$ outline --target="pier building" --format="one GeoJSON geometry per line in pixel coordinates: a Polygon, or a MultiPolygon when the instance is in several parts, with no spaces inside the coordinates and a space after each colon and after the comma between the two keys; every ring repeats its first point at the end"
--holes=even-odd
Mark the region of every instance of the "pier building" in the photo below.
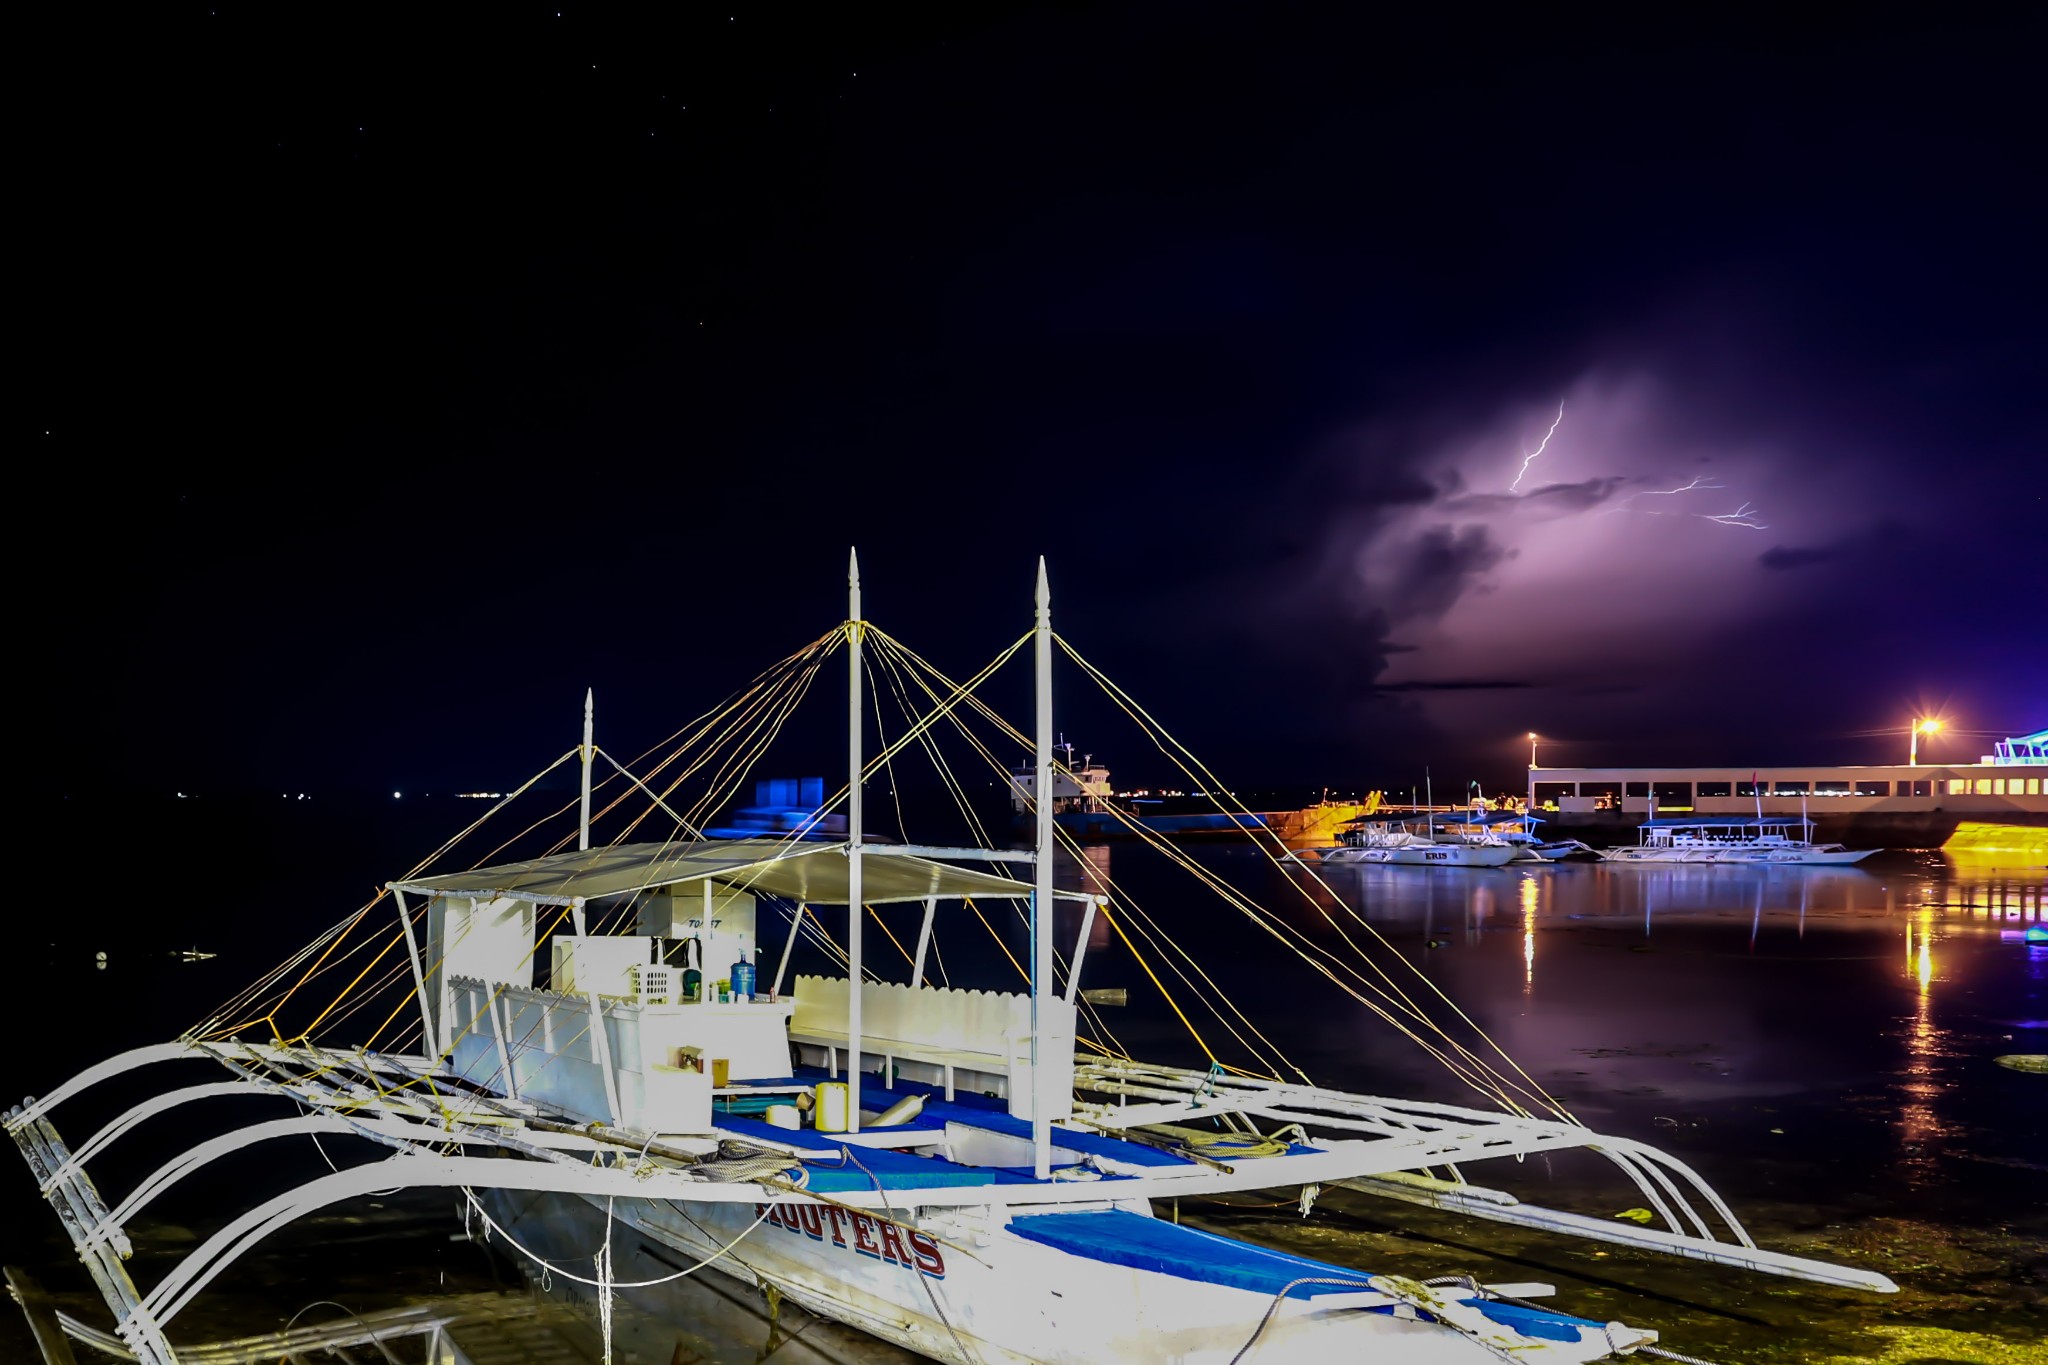
{"type": "Polygon", "coordinates": [[[1976,763],[1846,766],[1800,765],[1746,768],[1726,766],[1636,768],[1531,766],[1528,770],[1528,802],[1533,813],[1560,825],[1634,824],[1654,811],[1659,815],[1807,815],[1823,826],[1885,825],[1936,835],[1965,820],[2025,825],[2048,824],[2048,731],[2002,740],[1976,763]]]}

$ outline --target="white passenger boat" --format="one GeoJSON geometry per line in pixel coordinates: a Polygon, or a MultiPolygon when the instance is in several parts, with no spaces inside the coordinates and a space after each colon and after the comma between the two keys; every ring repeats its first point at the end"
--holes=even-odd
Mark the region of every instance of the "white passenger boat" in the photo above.
{"type": "MultiPolygon", "coordinates": [[[[586,705],[583,742],[556,762],[582,766],[580,814],[560,850],[461,871],[414,869],[182,1038],[116,1056],[8,1112],[5,1123],[106,1299],[120,1338],[144,1365],[172,1365],[174,1321],[215,1278],[279,1227],[322,1207],[396,1187],[455,1188],[508,1253],[541,1259],[522,1238],[551,1205],[603,1219],[605,1235],[582,1261],[549,1261],[547,1274],[590,1283],[598,1299],[659,1286],[613,1275],[616,1246],[685,1274],[722,1274],[936,1359],[964,1362],[1232,1361],[1581,1362],[1646,1348],[1656,1332],[1530,1305],[1546,1288],[1407,1278],[1282,1253],[1157,1216],[1177,1199],[1257,1189],[1298,1189],[1303,1212],[1330,1186],[1490,1220],[1835,1285],[1891,1292],[1883,1275],[1758,1248],[1723,1201],[1687,1165],[1641,1142],[1588,1129],[1466,1022],[1437,1020],[1393,978],[1296,921],[1341,913],[1340,898],[1289,881],[1289,916],[1233,898],[1247,925],[1293,946],[1332,984],[1450,1064],[1477,1098],[1467,1106],[1348,1093],[1315,1086],[1260,1034],[1235,1055],[1188,1067],[1132,1059],[1095,1020],[1079,979],[1096,917],[1166,955],[1180,950],[1104,872],[1094,891],[1055,891],[1052,810],[1039,807],[1031,849],[875,844],[864,832],[862,790],[910,747],[977,717],[1035,751],[1036,791],[1053,791],[1050,601],[1040,565],[1036,626],[966,684],[954,684],[862,617],[856,572],[847,621],[770,670],[651,767],[635,773],[596,746],[586,705]],[[843,839],[702,838],[700,820],[748,778],[736,764],[724,794],[686,805],[675,774],[720,773],[716,734],[751,755],[836,649],[848,656],[849,773],[843,839]],[[131,1277],[129,1228],[184,1176],[262,1142],[347,1138],[385,1153],[265,1197],[203,1238],[147,1287],[131,1277]],[[1465,1181],[1476,1165],[1568,1149],[1604,1156],[1662,1229],[1544,1208],[1465,1181]],[[1028,991],[934,987],[925,977],[935,928],[972,900],[1030,907],[1028,991]],[[230,1096],[270,1097],[272,1114],[233,1105],[216,1137],[174,1152],[108,1206],[90,1174],[107,1148],[154,1114],[230,1096]],[[214,1078],[144,1092],[118,1118],[71,1147],[53,1121],[80,1093],[200,1063],[214,1078]],[[915,723],[871,757],[863,748],[865,658],[930,699],[915,723]],[[973,688],[1029,644],[1036,664],[1036,735],[1029,740],[980,707],[973,688]],[[864,926],[892,904],[922,909],[903,980],[880,980],[864,950],[864,926]],[[785,975],[800,935],[841,955],[846,975],[785,975]],[[1077,903],[1082,927],[1056,975],[1054,897],[1077,903]],[[593,842],[592,771],[602,757],[613,799],[599,814],[619,840],[593,842]],[[766,927],[788,925],[774,975],[765,975],[766,927]]],[[[1220,990],[1207,1008],[1234,1019],[1235,1002],[1220,990]]]]}
{"type": "Polygon", "coordinates": [[[1811,837],[1814,822],[1803,817],[1783,816],[1652,817],[1640,827],[1638,844],[1600,850],[1603,860],[1622,864],[1719,863],[1750,865],[1840,865],[1856,863],[1880,850],[1850,850],[1838,843],[1813,843],[1811,837]]]}
{"type": "Polygon", "coordinates": [[[1485,828],[1437,826],[1431,818],[1419,816],[1405,819],[1356,821],[1339,832],[1339,843],[1321,851],[1319,862],[1330,865],[1369,864],[1458,867],[1501,867],[1516,859],[1518,848],[1485,828]]]}
{"type": "Polygon", "coordinates": [[[1510,861],[1515,863],[1554,862],[1577,854],[1596,855],[1596,850],[1578,840],[1545,841],[1534,832],[1533,825],[1539,822],[1520,812],[1476,809],[1448,814],[1435,821],[1435,837],[1439,843],[1486,843],[1495,840],[1508,844],[1512,851],[1510,861]]]}

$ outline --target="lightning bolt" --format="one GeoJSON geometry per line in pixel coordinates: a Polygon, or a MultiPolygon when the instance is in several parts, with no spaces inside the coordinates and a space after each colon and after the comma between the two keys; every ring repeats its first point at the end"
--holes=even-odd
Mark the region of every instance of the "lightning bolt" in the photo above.
{"type": "Polygon", "coordinates": [[[1717,524],[1742,527],[1759,530],[1768,529],[1766,525],[1757,520],[1761,512],[1746,501],[1736,511],[1723,514],[1693,514],[1717,524]]]}
{"type": "Polygon", "coordinates": [[[1702,489],[1717,490],[1725,487],[1708,476],[1697,476],[1686,484],[1669,490],[1648,490],[1631,495],[1629,501],[1637,497],[1652,496],[1671,496],[1702,489]]]}
{"type": "Polygon", "coordinates": [[[1673,496],[1701,490],[1719,490],[1726,487],[1708,476],[1696,476],[1686,484],[1666,490],[1645,490],[1630,494],[1614,506],[1605,510],[1609,512],[1636,511],[1651,515],[1667,515],[1667,513],[1653,509],[1637,508],[1632,505],[1638,498],[1654,496],[1673,496]]]}
{"type": "Polygon", "coordinates": [[[1541,455],[1561,422],[1564,414],[1564,402],[1561,400],[1557,415],[1536,451],[1525,455],[1520,469],[1510,486],[1510,493],[1519,492],[1519,486],[1533,461],[1541,455]]]}
{"type": "Polygon", "coordinates": [[[1633,506],[1638,498],[1674,496],[1697,491],[1716,491],[1726,487],[1709,476],[1696,476],[1687,483],[1670,489],[1641,491],[1629,495],[1613,506],[1602,510],[1609,513],[1628,512],[1654,516],[1691,515],[1719,524],[1758,530],[1769,529],[1760,520],[1760,510],[1746,500],[1733,512],[1718,514],[1685,513],[1633,506]]]}

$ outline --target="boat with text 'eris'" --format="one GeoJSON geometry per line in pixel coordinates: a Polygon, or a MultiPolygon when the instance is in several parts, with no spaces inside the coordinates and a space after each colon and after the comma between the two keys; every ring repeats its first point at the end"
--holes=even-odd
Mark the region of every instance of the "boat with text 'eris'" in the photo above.
{"type": "Polygon", "coordinates": [[[1339,832],[1338,844],[1320,850],[1319,862],[1328,865],[1388,865],[1460,867],[1501,867],[1517,859],[1517,847],[1484,827],[1462,829],[1454,834],[1438,828],[1433,816],[1421,815],[1398,819],[1375,819],[1355,821],[1339,832]]]}
{"type": "MultiPolygon", "coordinates": [[[[1426,1281],[1277,1251],[1160,1217],[1182,1198],[1281,1188],[1308,1210],[1331,1186],[1513,1225],[1839,1286],[1891,1291],[1883,1275],[1758,1248],[1730,1208],[1687,1165],[1641,1141],[1588,1129],[1467,1021],[1434,1019],[1424,983],[1364,957],[1374,931],[1316,875],[1272,878],[1286,913],[1225,890],[1243,932],[1286,943],[1335,989],[1449,1066],[1472,1096],[1462,1105],[1318,1087],[1222,988],[1173,1005],[1193,1040],[1181,1055],[1150,1061],[1124,1052],[1081,983],[1097,921],[1112,925],[1151,978],[1190,981],[1187,951],[1129,889],[1093,864],[1081,889],[1056,888],[1054,812],[1037,807],[1031,847],[874,841],[863,795],[903,762],[938,758],[942,736],[1004,774],[1017,748],[1033,755],[1037,792],[1053,791],[1052,666],[1056,646],[1088,680],[1123,695],[1052,628],[1042,564],[1033,626],[964,681],[954,681],[863,617],[857,572],[850,573],[848,617],[630,765],[598,747],[587,702],[582,741],[556,761],[582,773],[555,843],[466,867],[455,851],[536,779],[182,1037],[113,1057],[8,1112],[5,1124],[103,1294],[120,1340],[145,1365],[175,1363],[178,1317],[229,1267],[294,1218],[395,1186],[448,1188],[509,1253],[591,1286],[600,1303],[696,1273],[723,1275],[936,1359],[963,1362],[1193,1361],[1583,1362],[1652,1348],[1655,1331],[1536,1305],[1544,1286],[1478,1284],[1457,1269],[1426,1281]],[[844,819],[832,838],[704,834],[833,655],[846,658],[847,784],[816,807],[844,819]],[[252,1199],[145,1285],[133,1277],[130,1230],[180,1180],[259,1144],[339,1139],[374,1157],[252,1199]],[[1654,1228],[1541,1207],[1469,1180],[1480,1165],[1566,1151],[1597,1154],[1665,1226],[1654,1228]],[[106,1201],[92,1175],[107,1148],[155,1114],[245,1096],[205,1142],[161,1153],[150,1175],[106,1201]],[[932,983],[939,933],[987,926],[987,906],[1029,922],[1020,990],[932,983]],[[1030,726],[1014,727],[980,698],[983,682],[1020,654],[1032,662],[1037,701],[1030,726]],[[109,1085],[137,1091],[121,1116],[74,1144],[55,1125],[80,1093],[109,1085]],[[605,1229],[581,1260],[533,1250],[564,1209],[605,1229]],[[885,679],[906,720],[869,750],[870,676],[885,679]],[[622,1282],[612,1256],[631,1239],[667,1271],[622,1282]],[[1191,1022],[1207,1010],[1237,1041],[1218,1051],[1191,1022]],[[1055,901],[1079,915],[1079,936],[1055,943],[1055,901]],[[796,946],[838,969],[789,973],[796,946]],[[898,951],[884,969],[876,926],[898,951]]],[[[1148,734],[1205,790],[1229,790],[1160,729],[1148,734]]],[[[1253,829],[1257,848],[1280,869],[1280,841],[1253,829]]],[[[1220,890],[1190,861],[1190,895],[1220,890]]]]}

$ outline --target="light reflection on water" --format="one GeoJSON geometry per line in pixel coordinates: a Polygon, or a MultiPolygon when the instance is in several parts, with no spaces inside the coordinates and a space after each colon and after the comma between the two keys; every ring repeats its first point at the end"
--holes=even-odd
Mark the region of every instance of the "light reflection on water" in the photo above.
{"type": "MultiPolygon", "coordinates": [[[[1984,1166],[2037,1164],[2016,1111],[2039,1113],[2048,1086],[2031,1093],[1991,1060],[2000,1053],[2048,1051],[2039,992],[2048,951],[2017,940],[2048,911],[2048,874],[2038,868],[1958,864],[1933,854],[1886,854],[1856,868],[1622,867],[1593,863],[1466,869],[1355,865],[1319,870],[1327,891],[1298,870],[1282,874],[1247,856],[1197,854],[1324,946],[1361,936],[1353,912],[1380,937],[1370,949],[1415,987],[1436,986],[1571,1111],[1594,1126],[1662,1143],[1739,1189],[1782,1190],[1803,1181],[1814,1196],[1859,1196],[1900,1182],[1921,1192],[1923,1208],[1984,1195],[1984,1166]]],[[[1179,935],[1224,960],[1217,987],[1239,1000],[1254,1000],[1319,1084],[1467,1103],[1475,1099],[1420,1053],[1306,974],[1300,961],[1227,919],[1190,911],[1174,919],[1179,935]]],[[[1187,1047],[1170,1023],[1148,1018],[1148,994],[1116,945],[1091,956],[1091,982],[1132,986],[1132,1006],[1115,1022],[1140,1053],[1187,1047]]],[[[1115,880],[1156,907],[1177,899],[1142,863],[1142,849],[1089,850],[1092,880],[1115,880]]]]}

